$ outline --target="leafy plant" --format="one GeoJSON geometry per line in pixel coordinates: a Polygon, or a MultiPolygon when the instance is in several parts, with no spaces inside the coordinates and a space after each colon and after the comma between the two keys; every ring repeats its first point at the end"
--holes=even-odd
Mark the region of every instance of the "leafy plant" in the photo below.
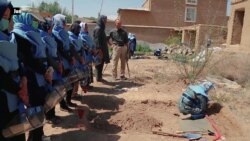
{"type": "Polygon", "coordinates": [[[149,46],[150,45],[143,43],[145,44],[138,44],[136,48],[136,52],[143,53],[147,53],[152,52],[152,51],[149,46]]]}
{"type": "Polygon", "coordinates": [[[211,60],[212,52],[213,51],[209,51],[207,48],[202,51],[198,53],[195,53],[191,56],[187,56],[182,54],[176,54],[172,56],[173,61],[174,60],[178,67],[178,69],[182,78],[187,79],[188,79],[190,83],[194,83],[202,73],[207,66],[210,60],[211,60]]]}
{"type": "Polygon", "coordinates": [[[165,44],[169,46],[173,45],[177,45],[181,44],[181,36],[172,36],[168,37],[165,41],[165,44]]]}
{"type": "MultiPolygon", "coordinates": [[[[71,23],[72,21],[72,15],[70,13],[66,8],[62,8],[60,5],[57,1],[46,3],[48,2],[43,1],[36,7],[38,8],[40,12],[48,12],[52,14],[53,15],[60,13],[61,13],[66,16],[66,21],[67,23],[71,23]]],[[[76,15],[74,15],[74,19],[76,19],[79,17],[76,15]]]]}

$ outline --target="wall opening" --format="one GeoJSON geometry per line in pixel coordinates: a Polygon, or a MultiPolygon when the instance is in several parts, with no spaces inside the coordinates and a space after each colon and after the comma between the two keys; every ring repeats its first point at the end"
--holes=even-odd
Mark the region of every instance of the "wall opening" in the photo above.
{"type": "Polygon", "coordinates": [[[245,13],[245,9],[239,9],[241,10],[236,10],[235,13],[233,24],[232,38],[231,43],[232,45],[239,44],[241,43],[241,39],[243,26],[245,13]]]}

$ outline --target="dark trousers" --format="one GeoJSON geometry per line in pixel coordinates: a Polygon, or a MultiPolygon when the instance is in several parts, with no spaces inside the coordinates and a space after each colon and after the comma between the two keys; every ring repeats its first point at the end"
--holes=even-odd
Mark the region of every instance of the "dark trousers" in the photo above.
{"type": "Polygon", "coordinates": [[[88,86],[90,86],[91,83],[93,83],[93,70],[92,66],[89,66],[89,72],[90,70],[89,75],[87,82],[88,80],[87,85],[88,86]]]}
{"type": "MultiPolygon", "coordinates": [[[[64,99],[60,102],[60,106],[61,108],[65,108],[68,107],[67,104],[67,102],[71,102],[72,92],[73,94],[73,86],[74,88],[73,83],[71,87],[72,87],[72,89],[71,89],[66,92],[67,94],[66,93],[66,98],[64,99]]],[[[71,71],[69,70],[64,70],[64,72],[63,76],[66,77],[70,74],[71,71]]]]}
{"type": "Polygon", "coordinates": [[[63,108],[67,107],[67,103],[70,103],[72,98],[73,89],[69,90],[68,89],[66,96],[67,97],[60,102],[60,107],[63,108]]]}
{"type": "MultiPolygon", "coordinates": [[[[29,98],[31,107],[34,107],[44,105],[45,101],[45,98],[47,93],[47,89],[44,87],[39,87],[36,82],[34,78],[30,78],[30,80],[33,80],[33,83],[32,81],[28,81],[28,89],[30,93],[30,97],[29,98]]],[[[43,126],[38,128],[37,128],[29,132],[29,134],[28,141],[42,141],[42,137],[44,134],[43,130],[43,126]]],[[[29,76],[28,79],[29,80],[29,76]]]]}
{"type": "Polygon", "coordinates": [[[42,137],[44,134],[43,130],[43,126],[41,127],[40,127],[36,129],[29,132],[29,137],[27,141],[42,141],[42,137]]]}
{"type": "Polygon", "coordinates": [[[46,119],[49,120],[50,120],[55,117],[55,107],[53,108],[46,113],[46,119]]]}
{"type": "Polygon", "coordinates": [[[102,73],[104,65],[104,61],[102,61],[102,63],[96,66],[95,65],[96,77],[96,81],[101,81],[103,73],[102,75],[102,73]]]}
{"type": "MultiPolygon", "coordinates": [[[[12,119],[19,113],[18,110],[17,110],[13,112],[9,112],[8,108],[7,99],[6,95],[4,93],[0,92],[0,131],[5,128],[12,119]]],[[[25,141],[25,134],[22,134],[11,138],[7,138],[3,137],[2,132],[0,132],[0,141],[25,141]]]]}

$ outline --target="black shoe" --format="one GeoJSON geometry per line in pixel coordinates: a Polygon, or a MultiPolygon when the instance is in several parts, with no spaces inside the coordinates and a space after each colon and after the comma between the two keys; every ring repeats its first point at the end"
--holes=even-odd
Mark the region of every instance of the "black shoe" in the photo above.
{"type": "Polygon", "coordinates": [[[56,125],[61,123],[62,121],[62,120],[59,116],[55,116],[52,118],[47,120],[48,122],[48,123],[56,125]]]}
{"type": "Polygon", "coordinates": [[[121,76],[120,79],[122,80],[126,80],[128,79],[124,76],[121,76]]]}
{"type": "Polygon", "coordinates": [[[60,110],[63,111],[71,113],[73,112],[73,109],[72,109],[67,106],[65,107],[60,107],[60,110]]]}
{"type": "Polygon", "coordinates": [[[67,102],[67,105],[71,107],[77,107],[78,105],[74,103],[70,102],[67,102]]]}
{"type": "Polygon", "coordinates": [[[88,85],[87,88],[89,89],[93,89],[94,87],[90,85],[88,85]]]}

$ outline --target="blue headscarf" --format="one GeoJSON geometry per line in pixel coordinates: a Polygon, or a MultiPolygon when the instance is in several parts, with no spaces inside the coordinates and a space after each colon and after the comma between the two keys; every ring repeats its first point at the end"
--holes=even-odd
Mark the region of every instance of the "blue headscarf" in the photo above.
{"type": "MultiPolygon", "coordinates": [[[[41,38],[40,34],[38,30],[32,27],[33,17],[30,13],[22,13],[19,15],[15,15],[13,16],[14,26],[13,33],[17,34],[23,38],[27,40],[32,44],[33,44],[35,49],[34,50],[32,55],[36,58],[40,59],[41,58],[46,58],[46,45],[41,39],[41,38]]],[[[47,85],[43,75],[35,72],[36,79],[39,86],[39,87],[47,85]]],[[[47,65],[47,62],[44,62],[44,65],[47,65]]]]}
{"type": "Polygon", "coordinates": [[[85,29],[85,25],[86,27],[87,23],[82,23],[84,22],[80,23],[81,30],[79,36],[79,37],[88,47],[94,49],[92,48],[96,48],[95,47],[94,43],[88,32],[84,31],[85,29]]]}
{"type": "Polygon", "coordinates": [[[0,21],[2,18],[4,13],[7,8],[10,8],[11,12],[11,15],[15,14],[14,13],[14,9],[12,4],[10,3],[12,2],[9,2],[6,0],[5,1],[1,0],[0,1],[0,21]]]}
{"type": "Polygon", "coordinates": [[[54,26],[52,32],[55,37],[62,42],[64,47],[63,46],[64,50],[68,51],[70,49],[69,42],[70,44],[69,39],[69,35],[68,33],[64,28],[65,23],[66,25],[65,16],[61,14],[56,14],[54,17],[53,15],[52,22],[54,26]]]}
{"type": "MultiPolygon", "coordinates": [[[[17,48],[16,44],[12,43],[11,43],[13,38],[9,37],[9,35],[1,31],[0,32],[0,67],[7,73],[9,73],[11,71],[17,71],[19,67],[18,65],[17,48]]],[[[18,107],[18,101],[19,101],[18,97],[14,94],[9,93],[9,92],[2,89],[1,91],[5,93],[7,98],[7,103],[9,112],[11,112],[15,111],[18,107]]],[[[6,1],[0,1],[0,21],[2,18],[4,13],[7,8],[10,8],[11,12],[11,16],[14,12],[14,11],[13,7],[11,3],[6,1]]],[[[16,77],[12,79],[15,80],[17,82],[19,81],[19,77],[16,77]]],[[[2,112],[4,111],[0,111],[0,117],[2,117],[2,114],[6,114],[2,112]]],[[[1,127],[3,125],[0,125],[0,129],[1,127]]],[[[0,80],[0,81],[4,81],[5,80],[0,80]]]]}
{"type": "MultiPolygon", "coordinates": [[[[0,32],[0,65],[4,70],[4,71],[8,73],[10,71],[14,71],[18,69],[18,63],[17,52],[17,48],[16,44],[10,43],[10,41],[12,38],[5,33],[1,31],[0,32]]],[[[10,13],[13,14],[13,7],[11,3],[6,1],[0,1],[0,21],[2,18],[4,13],[7,8],[10,8],[12,12],[10,13]]]]}
{"type": "Polygon", "coordinates": [[[45,18],[45,22],[40,22],[38,27],[39,29],[39,30],[42,40],[47,46],[49,56],[55,57],[59,57],[57,55],[57,44],[55,40],[52,35],[48,33],[49,30],[52,26],[52,20],[49,18],[45,18]]]}
{"type": "Polygon", "coordinates": [[[28,40],[31,43],[36,46],[36,48],[33,55],[37,58],[44,58],[46,57],[46,53],[45,51],[46,45],[42,42],[41,37],[38,31],[32,27],[33,17],[30,13],[22,13],[19,15],[15,15],[13,16],[14,28],[12,32],[13,32],[28,40]]]}
{"type": "Polygon", "coordinates": [[[76,51],[80,51],[81,50],[83,46],[83,42],[77,37],[79,36],[76,36],[73,32],[69,31],[68,32],[70,41],[73,46],[74,44],[74,47],[76,51]]]}

